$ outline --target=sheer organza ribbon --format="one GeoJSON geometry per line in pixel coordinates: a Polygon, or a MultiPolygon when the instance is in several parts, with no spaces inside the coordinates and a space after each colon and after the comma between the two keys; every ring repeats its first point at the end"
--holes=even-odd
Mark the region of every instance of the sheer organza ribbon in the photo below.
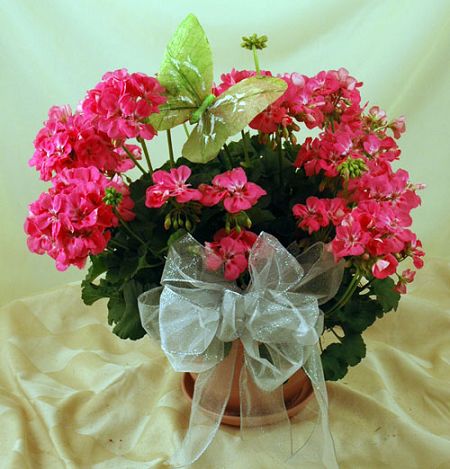
{"type": "MultiPolygon", "coordinates": [[[[277,435],[284,436],[270,440],[272,445],[289,459],[296,453],[283,397],[282,384],[302,367],[311,381],[319,408],[318,419],[312,433],[319,431],[320,448],[314,447],[312,451],[317,459],[318,467],[337,468],[333,443],[328,425],[328,402],[318,346],[318,341],[323,329],[323,315],[318,307],[335,295],[342,279],[343,263],[337,264],[320,242],[298,256],[291,247],[287,251],[275,237],[263,232],[258,237],[249,254],[249,270],[252,281],[244,292],[233,283],[225,281],[221,272],[212,272],[205,269],[205,248],[189,234],[174,242],[169,251],[161,281],[162,287],[152,289],[139,296],[138,301],[143,327],[151,337],[160,340],[162,348],[175,371],[199,373],[195,385],[188,431],[179,449],[172,458],[171,464],[176,467],[188,466],[199,458],[212,441],[219,427],[230,394],[236,359],[236,347],[229,348],[230,343],[238,339],[243,343],[244,361],[240,374],[241,432],[243,439],[256,428],[262,415],[278,416],[277,435]]],[[[261,435],[268,429],[260,426],[261,435]]],[[[312,439],[311,434],[301,451],[312,439]]]]}

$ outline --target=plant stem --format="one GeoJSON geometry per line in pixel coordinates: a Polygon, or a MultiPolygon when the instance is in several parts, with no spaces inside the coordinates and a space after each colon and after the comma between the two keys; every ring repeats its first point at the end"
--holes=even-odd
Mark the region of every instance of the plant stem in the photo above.
{"type": "Polygon", "coordinates": [[[225,143],[223,146],[225,151],[225,155],[224,161],[225,159],[225,165],[226,165],[228,170],[231,170],[233,167],[231,155],[228,147],[225,143]]]}
{"type": "Polygon", "coordinates": [[[119,220],[120,223],[123,227],[128,233],[131,236],[144,245],[146,244],[144,240],[131,230],[120,214],[116,208],[113,209],[115,215],[116,215],[119,220]]]}
{"type": "Polygon", "coordinates": [[[188,139],[190,136],[190,134],[188,129],[186,123],[183,123],[183,127],[186,135],[188,139]]]}
{"type": "Polygon", "coordinates": [[[325,313],[327,316],[331,314],[339,308],[345,305],[349,300],[355,291],[362,277],[362,276],[359,271],[357,271],[354,276],[352,280],[346,290],[342,296],[337,302],[330,310],[325,313]]]}
{"type": "Polygon", "coordinates": [[[277,139],[278,141],[278,153],[279,173],[279,179],[280,187],[284,186],[283,185],[283,159],[283,152],[281,134],[280,135],[277,139]]]}
{"type": "Polygon", "coordinates": [[[247,145],[246,136],[243,130],[241,132],[242,140],[243,140],[244,158],[245,161],[248,165],[250,162],[250,160],[247,145]]]}
{"type": "Polygon", "coordinates": [[[125,249],[127,249],[129,248],[125,245],[121,243],[114,239],[111,239],[108,244],[125,249]]]}
{"type": "Polygon", "coordinates": [[[168,129],[167,132],[167,139],[169,151],[169,154],[170,164],[172,168],[175,164],[173,148],[171,134],[170,129],[168,129]]]}
{"type": "Polygon", "coordinates": [[[259,59],[257,55],[256,47],[253,44],[252,48],[254,61],[255,65],[256,75],[258,75],[259,76],[261,74],[260,71],[259,59]]]}
{"type": "Polygon", "coordinates": [[[127,155],[134,163],[140,170],[145,176],[147,173],[145,170],[139,163],[133,155],[126,147],[125,145],[122,145],[123,150],[125,151],[127,155]]]}
{"type": "Polygon", "coordinates": [[[153,173],[153,169],[150,158],[148,150],[144,139],[140,138],[138,138],[138,140],[142,147],[149,170],[150,175],[154,174],[153,173]]]}

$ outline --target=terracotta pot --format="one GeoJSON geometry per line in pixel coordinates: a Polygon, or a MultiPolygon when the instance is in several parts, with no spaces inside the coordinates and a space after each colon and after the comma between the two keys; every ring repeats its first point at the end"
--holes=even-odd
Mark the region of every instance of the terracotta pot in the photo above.
{"type": "MultiPolygon", "coordinates": [[[[313,395],[313,390],[309,379],[306,375],[303,369],[299,369],[283,386],[283,394],[287,412],[289,417],[296,415],[306,404],[313,395]]],[[[236,362],[233,379],[230,396],[222,421],[223,424],[238,426],[240,425],[240,403],[239,380],[240,374],[244,361],[243,345],[240,341],[236,341],[232,346],[238,348],[236,362]]],[[[182,387],[183,391],[188,398],[192,400],[194,385],[198,374],[192,373],[185,373],[182,382],[182,387]]],[[[274,423],[282,419],[283,415],[266,415],[255,420],[254,425],[262,425],[274,423]]]]}

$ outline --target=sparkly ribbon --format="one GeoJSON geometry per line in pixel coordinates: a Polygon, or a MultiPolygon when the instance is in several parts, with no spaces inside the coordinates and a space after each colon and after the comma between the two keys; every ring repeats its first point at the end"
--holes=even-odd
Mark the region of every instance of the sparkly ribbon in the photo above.
{"type": "MultiPolygon", "coordinates": [[[[161,281],[162,287],[152,289],[139,296],[138,301],[143,327],[151,337],[160,340],[162,349],[176,372],[199,372],[195,385],[188,431],[178,451],[172,457],[171,462],[174,467],[188,466],[196,461],[211,443],[220,425],[230,393],[236,359],[236,347],[229,348],[230,343],[239,339],[243,344],[244,360],[240,376],[241,421],[241,434],[245,440],[249,428],[258,425],[258,418],[265,415],[281,415],[276,429],[284,427],[287,436],[271,442],[290,459],[298,451],[294,450],[290,425],[283,397],[282,385],[299,369],[303,367],[312,384],[319,407],[318,420],[312,433],[320,432],[321,450],[313,449],[320,467],[337,468],[333,443],[328,424],[328,401],[318,346],[319,338],[323,330],[323,315],[318,306],[335,296],[342,278],[343,263],[336,264],[321,242],[316,244],[300,255],[291,254],[275,237],[264,232],[259,235],[249,254],[249,270],[251,282],[244,292],[233,283],[225,281],[221,272],[212,272],[205,269],[205,248],[189,234],[174,243],[170,248],[161,281]]],[[[301,451],[312,441],[311,434],[301,451]]],[[[268,430],[260,426],[261,435],[268,430]]]]}

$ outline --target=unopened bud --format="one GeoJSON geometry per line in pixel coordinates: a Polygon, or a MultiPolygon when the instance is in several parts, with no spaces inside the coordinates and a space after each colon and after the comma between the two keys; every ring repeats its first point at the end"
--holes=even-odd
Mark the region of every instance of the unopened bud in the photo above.
{"type": "Polygon", "coordinates": [[[349,157],[343,162],[339,165],[337,169],[342,177],[346,179],[350,178],[354,178],[358,177],[367,170],[366,164],[362,159],[356,158],[351,158],[349,157]]]}
{"type": "Polygon", "coordinates": [[[166,215],[164,222],[164,228],[165,230],[169,230],[171,228],[172,222],[170,213],[166,215]]]}
{"type": "Polygon", "coordinates": [[[113,187],[108,187],[106,188],[105,189],[105,195],[103,199],[106,205],[117,207],[121,202],[123,198],[123,194],[119,192],[113,187]]]}

